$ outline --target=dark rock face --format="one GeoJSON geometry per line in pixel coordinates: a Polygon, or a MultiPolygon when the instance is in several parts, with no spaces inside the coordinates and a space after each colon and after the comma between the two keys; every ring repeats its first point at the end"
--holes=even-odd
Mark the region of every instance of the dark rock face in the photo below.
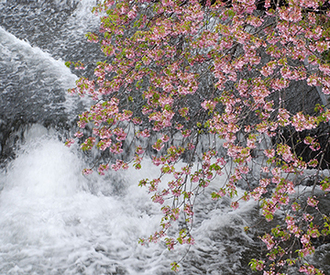
{"type": "Polygon", "coordinates": [[[322,105],[323,103],[316,88],[307,85],[306,81],[292,81],[289,87],[282,93],[282,97],[285,103],[285,107],[290,113],[295,114],[298,112],[303,111],[304,113],[312,115],[314,111],[316,104],[322,105]]]}
{"type": "Polygon", "coordinates": [[[320,165],[321,169],[330,169],[330,144],[329,125],[325,123],[321,123],[316,129],[310,130],[305,130],[301,132],[298,132],[292,129],[288,128],[284,130],[280,133],[273,139],[273,143],[276,144],[284,141],[291,147],[293,152],[299,157],[306,162],[307,162],[313,159],[317,159],[320,165]],[[308,136],[315,137],[319,144],[321,149],[317,151],[311,150],[309,146],[304,143],[304,139],[308,136]]]}
{"type": "MultiPolygon", "coordinates": [[[[306,130],[299,132],[292,127],[288,127],[279,132],[277,136],[273,138],[273,143],[276,144],[284,141],[287,144],[291,147],[293,152],[307,162],[312,159],[316,158],[321,164],[322,169],[330,169],[330,146],[329,141],[330,127],[328,123],[321,123],[316,129],[310,130],[306,130]],[[309,148],[309,146],[304,143],[304,139],[308,136],[315,137],[320,144],[322,153],[319,151],[314,151],[309,148]]],[[[321,100],[319,92],[316,87],[307,86],[306,81],[293,81],[290,85],[282,94],[285,103],[285,107],[290,113],[295,114],[299,112],[310,115],[316,115],[315,108],[316,104],[324,105],[324,100],[321,100]]]]}

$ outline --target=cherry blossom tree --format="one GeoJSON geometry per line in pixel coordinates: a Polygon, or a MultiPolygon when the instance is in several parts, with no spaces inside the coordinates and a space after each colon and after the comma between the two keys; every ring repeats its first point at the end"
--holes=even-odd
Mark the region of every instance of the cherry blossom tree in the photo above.
{"type": "MultiPolygon", "coordinates": [[[[79,117],[78,125],[81,129],[75,135],[84,150],[99,149],[104,155],[96,170],[101,174],[110,169],[114,170],[127,169],[130,165],[140,170],[142,158],[151,158],[154,165],[159,167],[159,178],[140,180],[139,185],[147,188],[153,201],[159,204],[163,213],[159,231],[147,238],[140,240],[141,244],[163,240],[170,251],[177,245],[194,245],[192,232],[195,198],[206,189],[212,190],[210,199],[218,200],[226,196],[233,198],[232,207],[236,210],[241,201],[252,200],[260,201],[262,215],[270,222],[279,210],[286,214],[284,221],[260,238],[268,252],[262,259],[251,259],[250,267],[266,274],[286,274],[291,266],[296,266],[302,274],[324,274],[309,263],[307,257],[315,252],[312,239],[325,237],[330,234],[330,217],[318,207],[319,199],[330,190],[330,179],[322,173],[328,164],[327,153],[329,141],[329,131],[323,131],[323,139],[312,133],[329,125],[330,115],[327,105],[327,97],[330,93],[330,68],[328,56],[330,42],[328,2],[323,0],[290,0],[286,1],[268,0],[261,1],[249,0],[216,1],[180,0],[105,0],[92,9],[101,19],[99,33],[87,33],[89,41],[100,44],[106,60],[96,64],[94,79],[80,78],[70,93],[91,97],[96,103],[79,117]],[[284,99],[284,94],[290,92],[290,84],[301,81],[317,89],[323,100],[311,114],[304,110],[292,111],[284,99]],[[166,233],[180,218],[185,224],[175,235],[166,233]],[[237,187],[243,182],[249,186],[244,195],[237,198],[237,187]],[[222,187],[213,191],[212,184],[219,175],[223,180],[222,187]],[[307,178],[312,182],[311,187],[298,193],[297,188],[303,185],[307,178]],[[163,184],[163,178],[171,174],[172,180],[163,184]],[[126,148],[135,151],[128,156],[126,148]],[[205,145],[206,136],[210,142],[205,145]]],[[[172,262],[172,269],[177,270],[180,264],[172,262]]],[[[92,172],[93,167],[84,170],[85,175],[92,172]]],[[[68,145],[75,141],[70,138],[68,145]]],[[[77,63],[81,69],[83,64],[77,63]]]]}

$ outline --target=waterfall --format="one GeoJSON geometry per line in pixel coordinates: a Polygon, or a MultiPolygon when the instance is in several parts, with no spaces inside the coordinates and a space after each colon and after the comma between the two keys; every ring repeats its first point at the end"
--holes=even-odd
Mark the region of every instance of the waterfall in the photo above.
{"type": "MultiPolygon", "coordinates": [[[[91,7],[97,0],[12,0],[0,0],[0,122],[0,274],[35,274],[39,275],[78,274],[129,274],[160,275],[171,274],[170,263],[181,259],[187,251],[187,247],[183,246],[169,252],[162,241],[145,247],[138,244],[139,237],[147,237],[159,229],[159,223],[162,216],[159,205],[152,202],[146,189],[138,187],[138,180],[145,178],[153,179],[159,176],[159,170],[147,159],[143,161],[141,170],[130,168],[123,172],[109,172],[104,176],[97,175],[83,176],[81,171],[88,166],[88,161],[76,145],[68,148],[63,145],[63,139],[70,135],[77,115],[89,103],[67,95],[66,90],[74,86],[77,75],[63,64],[66,60],[87,62],[88,73],[92,71],[88,66],[103,57],[98,45],[87,43],[83,34],[97,29],[99,19],[90,13],[91,7]]],[[[181,264],[180,274],[217,274],[230,275],[251,273],[248,264],[249,260],[260,255],[260,245],[256,236],[270,226],[259,215],[256,201],[243,202],[237,211],[230,208],[231,199],[211,201],[210,193],[220,187],[224,179],[219,177],[197,198],[193,232],[196,242],[181,264]],[[244,227],[257,224],[253,237],[244,231],[244,227]]],[[[243,194],[243,190],[238,187],[238,193],[243,194]]],[[[163,185],[171,178],[164,178],[163,185]]]]}

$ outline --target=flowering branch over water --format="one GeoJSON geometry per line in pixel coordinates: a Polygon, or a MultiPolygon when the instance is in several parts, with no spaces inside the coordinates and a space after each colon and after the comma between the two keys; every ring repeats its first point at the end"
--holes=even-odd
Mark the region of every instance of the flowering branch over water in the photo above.
{"type": "MultiPolygon", "coordinates": [[[[330,67],[325,57],[330,48],[329,13],[322,8],[326,1],[306,0],[288,0],[284,6],[277,6],[271,1],[238,0],[209,2],[160,0],[106,0],[93,8],[93,12],[101,17],[100,33],[87,33],[88,40],[99,44],[107,60],[96,65],[94,81],[82,77],[70,92],[82,96],[90,96],[96,103],[87,111],[80,115],[78,125],[82,129],[76,133],[76,138],[82,139],[81,150],[90,150],[95,147],[102,151],[109,151],[108,163],[101,163],[97,169],[100,174],[109,169],[118,170],[128,168],[130,161],[136,169],[141,169],[141,160],[148,155],[160,171],[159,178],[140,180],[139,185],[147,188],[153,201],[160,204],[163,215],[159,230],[148,238],[139,240],[142,244],[164,240],[168,249],[172,250],[177,245],[194,245],[192,233],[196,197],[206,188],[212,190],[210,199],[217,200],[227,196],[235,198],[239,184],[246,181],[250,187],[242,197],[236,197],[231,206],[235,209],[239,207],[240,201],[253,199],[261,202],[262,213],[268,222],[272,220],[277,211],[282,210],[286,215],[285,221],[260,238],[268,250],[264,259],[255,259],[250,262],[252,270],[263,270],[265,274],[285,274],[291,266],[296,265],[303,274],[323,274],[306,261],[306,257],[315,251],[311,239],[329,235],[329,218],[318,206],[320,196],[316,189],[326,194],[330,189],[330,180],[319,173],[327,163],[325,156],[329,140],[329,132],[326,138],[325,146],[321,146],[317,136],[310,136],[311,131],[329,123],[330,113],[326,106],[317,106],[313,114],[301,110],[294,112],[285,104],[284,95],[291,82],[302,81],[307,85],[320,88],[325,95],[330,94],[330,67]],[[315,179],[312,191],[303,197],[297,190],[305,171],[313,168],[315,172],[311,178],[315,179]],[[174,235],[167,232],[176,223],[182,218],[185,225],[174,235]],[[296,150],[298,145],[313,152],[312,157],[306,159],[296,150]],[[285,136],[284,131],[305,134],[304,139],[292,141],[293,135],[285,136]],[[130,160],[124,154],[124,146],[134,147],[135,153],[130,160]],[[310,209],[323,218],[323,223],[313,224],[310,209]],[[204,136],[215,137],[207,148],[200,149],[204,136]],[[221,187],[215,190],[212,184],[219,177],[224,180],[221,187]],[[85,127],[92,127],[92,135],[87,137],[83,134],[85,127]],[[166,175],[171,175],[173,179],[164,185],[162,181],[166,175]],[[222,139],[221,153],[215,144],[222,139]]],[[[172,270],[178,270],[178,263],[172,263],[172,270]]],[[[91,169],[84,169],[85,174],[91,173],[91,169]]]]}

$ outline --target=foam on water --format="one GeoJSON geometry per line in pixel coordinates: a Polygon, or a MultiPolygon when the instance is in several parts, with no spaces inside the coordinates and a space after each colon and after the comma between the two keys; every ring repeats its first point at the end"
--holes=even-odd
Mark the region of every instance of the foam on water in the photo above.
{"type": "MultiPolygon", "coordinates": [[[[145,248],[139,247],[136,240],[147,232],[152,233],[158,223],[157,216],[152,216],[157,211],[155,206],[150,203],[145,192],[137,187],[136,183],[124,182],[122,188],[126,189],[125,196],[105,196],[101,194],[96,195],[88,190],[88,180],[80,174],[84,163],[74,152],[52,137],[45,135],[36,140],[32,137],[40,134],[40,127],[30,130],[30,137],[21,150],[18,157],[11,165],[3,181],[4,186],[0,199],[0,255],[2,259],[0,263],[1,274],[9,274],[13,272],[44,274],[106,274],[117,269],[130,274],[138,274],[136,268],[148,272],[148,260],[155,251],[152,249],[143,254],[141,252],[145,248]]],[[[102,178],[94,177],[93,180],[99,181],[106,185],[111,185],[112,181],[106,181],[102,178]]]]}
{"type": "MultiPolygon", "coordinates": [[[[161,216],[159,206],[151,202],[146,190],[137,186],[138,180],[145,177],[152,178],[157,176],[158,170],[149,161],[145,161],[142,169],[138,171],[130,169],[124,173],[112,174],[102,178],[96,175],[86,178],[80,173],[85,164],[75,148],[67,148],[55,138],[56,133],[52,133],[41,126],[34,126],[27,134],[26,142],[2,178],[3,189],[0,195],[0,274],[170,274],[170,262],[181,259],[186,249],[182,247],[172,252],[167,251],[162,243],[152,244],[148,247],[141,247],[137,241],[139,237],[147,237],[157,229],[161,216]]],[[[253,203],[247,203],[241,211],[231,211],[229,205],[230,201],[222,202],[210,202],[209,192],[199,197],[196,226],[193,232],[197,242],[187,257],[180,274],[237,274],[241,267],[239,261],[246,248],[238,243],[237,238],[246,239],[243,228],[248,222],[249,216],[245,214],[254,207],[253,203]]]]}

